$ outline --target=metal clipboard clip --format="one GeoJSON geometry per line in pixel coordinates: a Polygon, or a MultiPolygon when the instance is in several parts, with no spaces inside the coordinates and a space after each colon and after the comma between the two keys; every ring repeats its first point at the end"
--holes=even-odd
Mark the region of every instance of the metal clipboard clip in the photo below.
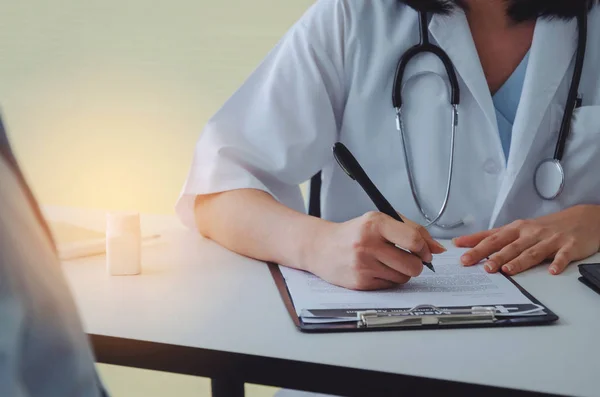
{"type": "Polygon", "coordinates": [[[365,311],[357,313],[358,327],[363,328],[392,327],[414,327],[430,325],[482,324],[489,323],[494,323],[497,319],[497,309],[493,307],[474,307],[470,309],[453,309],[451,310],[441,309],[431,305],[420,305],[409,310],[390,313],[385,313],[374,311],[365,311]]]}

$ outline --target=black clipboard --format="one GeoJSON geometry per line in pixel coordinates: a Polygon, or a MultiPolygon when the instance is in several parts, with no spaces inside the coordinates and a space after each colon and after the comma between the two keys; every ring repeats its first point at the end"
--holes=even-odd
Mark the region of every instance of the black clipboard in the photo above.
{"type": "MultiPolygon", "coordinates": [[[[511,317],[507,316],[499,317],[494,322],[457,322],[447,323],[411,325],[399,324],[373,327],[365,326],[361,326],[359,320],[354,321],[330,323],[306,323],[297,315],[290,292],[289,291],[283,275],[280,270],[279,265],[272,263],[268,263],[269,269],[285,306],[296,327],[302,332],[307,333],[359,332],[414,330],[446,329],[457,328],[480,328],[499,327],[522,326],[534,326],[549,325],[559,320],[559,317],[523,288],[512,278],[502,273],[511,282],[529,299],[535,304],[542,306],[544,314],[539,314],[528,316],[519,315],[511,317]]],[[[391,311],[400,310],[405,310],[410,308],[401,308],[397,309],[391,309],[391,311]]],[[[354,312],[355,310],[348,309],[348,312],[354,312]]],[[[439,308],[443,310],[450,308],[439,308]]]]}

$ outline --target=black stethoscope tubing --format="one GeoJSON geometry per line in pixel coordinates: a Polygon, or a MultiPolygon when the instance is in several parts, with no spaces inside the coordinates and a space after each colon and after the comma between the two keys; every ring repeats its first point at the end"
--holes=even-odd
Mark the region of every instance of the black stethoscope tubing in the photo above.
{"type": "MultiPolygon", "coordinates": [[[[578,27],[578,41],[575,67],[560,128],[553,158],[543,160],[535,170],[534,185],[539,196],[547,200],[555,199],[562,191],[565,183],[565,175],[561,162],[563,158],[567,140],[571,131],[572,120],[576,108],[581,105],[581,99],[578,95],[584,64],[587,42],[587,5],[577,17],[578,27]]],[[[420,42],[404,53],[398,63],[394,78],[392,94],[392,104],[396,111],[397,123],[397,128],[401,133],[404,145],[406,146],[405,134],[402,117],[402,107],[404,103],[402,95],[402,83],[408,63],[419,54],[426,53],[431,53],[438,57],[445,68],[450,86],[450,104],[454,107],[453,122],[450,172],[444,203],[440,211],[433,221],[429,218],[421,205],[412,176],[409,159],[405,159],[414,198],[421,212],[431,225],[441,218],[446,208],[451,185],[454,149],[454,137],[458,120],[457,108],[460,103],[460,89],[456,72],[453,64],[446,52],[430,42],[427,13],[419,11],[419,28],[420,42]]],[[[450,226],[438,225],[443,228],[452,228],[462,225],[462,221],[450,226]]],[[[404,147],[405,157],[409,154],[406,147],[404,147]]]]}

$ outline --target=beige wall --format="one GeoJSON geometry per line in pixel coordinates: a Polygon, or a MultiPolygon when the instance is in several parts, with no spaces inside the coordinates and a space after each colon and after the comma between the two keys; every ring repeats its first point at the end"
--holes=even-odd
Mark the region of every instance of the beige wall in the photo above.
{"type": "Polygon", "coordinates": [[[145,0],[34,0],[30,1],[3,1],[0,13],[0,107],[17,155],[40,201],[45,204],[112,209],[133,209],[145,212],[171,213],[189,166],[194,145],[205,122],[243,81],[283,34],[314,0],[174,0],[152,2],[145,0]]]}

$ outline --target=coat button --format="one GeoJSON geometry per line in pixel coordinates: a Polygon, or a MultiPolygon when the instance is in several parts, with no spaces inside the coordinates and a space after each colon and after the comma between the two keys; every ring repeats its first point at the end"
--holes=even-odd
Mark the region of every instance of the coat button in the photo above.
{"type": "Polygon", "coordinates": [[[489,174],[495,175],[499,173],[500,173],[501,169],[500,165],[495,161],[491,159],[488,159],[484,164],[484,171],[489,174]]]}

